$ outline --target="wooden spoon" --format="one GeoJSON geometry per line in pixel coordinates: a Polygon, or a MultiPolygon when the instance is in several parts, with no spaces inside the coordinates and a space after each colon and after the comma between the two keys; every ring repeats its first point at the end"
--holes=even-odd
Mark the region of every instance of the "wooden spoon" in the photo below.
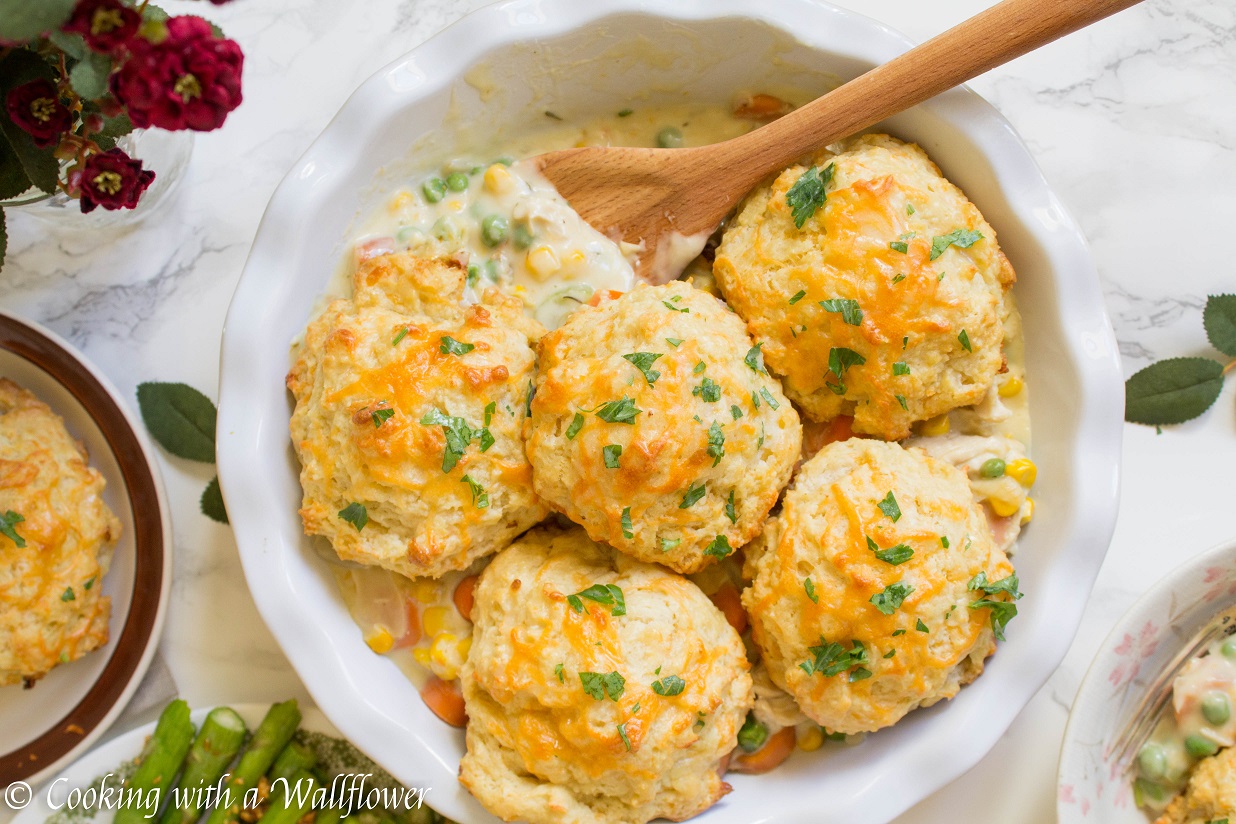
{"type": "Polygon", "coordinates": [[[690,259],[737,203],[767,175],[781,170],[805,156],[1049,42],[1131,6],[1141,0],[1006,0],[769,124],[737,138],[707,146],[675,149],[588,147],[546,153],[528,161],[548,179],[583,218],[609,237],[644,244],[635,269],[644,280],[657,284],[673,279],[690,259]]]}

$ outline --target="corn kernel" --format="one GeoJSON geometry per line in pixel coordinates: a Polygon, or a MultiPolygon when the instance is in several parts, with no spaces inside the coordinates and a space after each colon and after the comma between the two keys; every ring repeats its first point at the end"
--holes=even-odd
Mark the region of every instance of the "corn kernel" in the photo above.
{"type": "Polygon", "coordinates": [[[1025,503],[1022,513],[1020,524],[1024,526],[1032,520],[1035,509],[1035,502],[1033,498],[1027,497],[1025,503]]]}
{"type": "Polygon", "coordinates": [[[577,265],[581,265],[586,261],[586,257],[581,250],[576,250],[569,256],[568,261],[572,264],[577,265]]]}
{"type": "Polygon", "coordinates": [[[390,632],[382,627],[380,627],[365,637],[365,641],[372,651],[380,655],[388,653],[393,647],[394,643],[394,639],[390,632]]]}
{"type": "Polygon", "coordinates": [[[449,612],[446,607],[436,606],[424,610],[422,617],[422,625],[426,635],[433,637],[443,633],[447,626],[447,621],[449,612]]]}
{"type": "Polygon", "coordinates": [[[920,425],[920,434],[923,436],[941,436],[947,434],[950,430],[950,424],[948,414],[944,414],[924,421],[920,425]]]}
{"type": "Polygon", "coordinates": [[[1009,462],[1006,466],[1006,474],[1013,478],[1023,486],[1028,488],[1034,485],[1037,475],[1037,468],[1033,461],[1023,458],[1009,462]]]}
{"type": "Polygon", "coordinates": [[[415,647],[412,652],[414,660],[423,666],[428,667],[430,666],[431,660],[430,650],[425,647],[415,647]]]}
{"type": "Polygon", "coordinates": [[[457,677],[459,666],[463,663],[458,654],[459,646],[459,639],[451,633],[441,633],[435,639],[430,649],[430,659],[435,673],[445,680],[451,680],[457,677]]]}
{"type": "Polygon", "coordinates": [[[998,391],[999,396],[1004,397],[1013,397],[1020,393],[1024,387],[1023,381],[1019,378],[1015,376],[1011,376],[999,386],[998,391]]]}
{"type": "Polygon", "coordinates": [[[438,599],[438,586],[434,581],[422,578],[414,581],[411,587],[413,598],[419,603],[423,605],[432,603],[438,599]]]}
{"type": "Polygon", "coordinates": [[[389,212],[396,213],[406,207],[412,200],[412,194],[405,190],[398,193],[391,201],[389,205],[389,212]]]}
{"type": "Polygon", "coordinates": [[[487,168],[483,177],[483,182],[486,189],[495,194],[504,194],[510,192],[514,187],[514,181],[509,171],[503,164],[495,163],[487,168]]]}
{"type": "Polygon", "coordinates": [[[815,751],[824,743],[824,735],[822,729],[816,725],[811,725],[804,733],[800,734],[797,740],[797,745],[800,750],[807,751],[815,751]]]}
{"type": "Polygon", "coordinates": [[[1020,501],[1012,501],[1002,498],[994,496],[988,499],[988,502],[994,512],[1001,517],[1007,517],[1012,515],[1020,510],[1021,506],[1020,501]]]}
{"type": "Polygon", "coordinates": [[[526,265],[536,277],[543,279],[558,271],[561,267],[559,260],[553,249],[548,246],[543,245],[530,250],[526,256],[526,265]]]}
{"type": "Polygon", "coordinates": [[[462,199],[453,199],[444,204],[453,212],[458,213],[463,211],[466,205],[465,201],[462,199]]]}

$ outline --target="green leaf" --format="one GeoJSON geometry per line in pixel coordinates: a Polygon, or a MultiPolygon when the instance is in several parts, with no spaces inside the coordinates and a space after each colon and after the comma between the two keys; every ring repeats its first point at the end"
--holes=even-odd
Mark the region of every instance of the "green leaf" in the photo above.
{"type": "Polygon", "coordinates": [[[831,347],[829,355],[829,369],[838,379],[843,378],[845,373],[850,367],[862,365],[866,363],[865,357],[853,350],[845,347],[831,347]]]}
{"type": "Polygon", "coordinates": [[[10,539],[15,544],[17,548],[26,548],[26,542],[15,529],[16,525],[25,521],[25,518],[21,514],[11,510],[7,510],[3,515],[0,515],[0,533],[10,539]]]}
{"type": "Polygon", "coordinates": [[[842,314],[843,319],[846,324],[857,326],[862,325],[863,313],[858,302],[852,299],[836,298],[820,301],[820,305],[826,312],[842,314]]]}
{"type": "Polygon", "coordinates": [[[147,382],[137,386],[137,398],[143,420],[151,434],[168,452],[182,458],[207,463],[215,463],[215,435],[217,411],[213,402],[199,391],[182,383],[147,382]]]}
{"type": "Polygon", "coordinates": [[[671,697],[681,694],[685,688],[685,680],[677,675],[668,675],[652,683],[651,687],[655,694],[667,697],[671,697]]]}
{"type": "Polygon", "coordinates": [[[441,336],[439,351],[443,354],[448,354],[461,356],[475,350],[475,345],[471,343],[461,342],[449,336],[441,336]]]}
{"type": "Polygon", "coordinates": [[[622,695],[625,688],[625,678],[615,670],[605,674],[593,672],[580,672],[579,675],[584,691],[596,700],[600,701],[607,696],[615,703],[622,695]]]}
{"type": "Polygon", "coordinates": [[[164,9],[152,3],[148,3],[145,7],[142,14],[143,20],[154,22],[165,22],[171,17],[164,9]]]}
{"type": "MultiPolygon", "coordinates": [[[[0,108],[0,128],[7,140],[6,153],[11,150],[31,184],[50,194],[55,193],[59,176],[59,164],[53,155],[53,147],[41,148],[35,145],[31,136],[11,121],[4,110],[0,108]]],[[[56,74],[52,66],[32,52],[22,49],[14,49],[0,63],[0,100],[6,99],[9,91],[15,87],[40,78],[55,81],[56,74]]],[[[13,0],[0,0],[1,5],[13,0]]],[[[0,37],[6,36],[0,30],[0,37]]]]}
{"type": "Polygon", "coordinates": [[[934,261],[938,258],[951,246],[962,248],[967,248],[971,246],[983,237],[977,230],[957,229],[947,234],[933,237],[932,245],[929,259],[934,261]]]}
{"type": "Polygon", "coordinates": [[[651,368],[654,362],[662,355],[658,353],[642,352],[636,352],[621,356],[638,369],[644,376],[649,386],[653,385],[660,376],[660,372],[651,368]]]}
{"type": "Polygon", "coordinates": [[[1236,357],[1236,295],[1231,294],[1209,296],[1204,311],[1204,325],[1208,338],[1213,346],[1222,353],[1231,357],[1236,357]]]}
{"type": "Polygon", "coordinates": [[[9,144],[6,137],[0,131],[0,199],[10,199],[22,194],[31,188],[32,184],[18,157],[9,144]]]}
{"type": "Polygon", "coordinates": [[[620,457],[622,453],[622,446],[617,444],[610,444],[603,447],[603,458],[605,466],[610,469],[616,469],[620,468],[620,457]]]}
{"type": "Polygon", "coordinates": [[[56,46],[62,50],[70,57],[75,60],[82,60],[90,54],[90,50],[83,37],[79,34],[56,30],[50,33],[47,38],[56,46]]]}
{"type": "Polygon", "coordinates": [[[1214,403],[1220,393],[1223,383],[1223,365],[1212,359],[1196,358],[1176,358],[1157,362],[1135,373],[1126,383],[1125,421],[1150,425],[1161,425],[1181,423],[1197,417],[1214,403]]]}
{"type": "Polygon", "coordinates": [[[352,502],[338,513],[339,518],[353,525],[358,532],[362,531],[367,524],[369,519],[366,506],[358,502],[352,502]]]}
{"type": "Polygon", "coordinates": [[[902,604],[907,596],[914,591],[914,587],[899,582],[886,587],[883,591],[872,596],[869,600],[880,612],[886,615],[892,615],[902,604]]]}
{"type": "Polygon", "coordinates": [[[213,520],[228,525],[229,520],[221,493],[219,481],[216,476],[210,482],[205,489],[200,499],[200,508],[202,513],[213,520]]]}
{"type": "Polygon", "coordinates": [[[692,484],[684,495],[679,505],[679,509],[685,509],[690,507],[704,497],[706,490],[706,484],[702,482],[692,484]]]}
{"type": "Polygon", "coordinates": [[[705,555],[711,556],[719,558],[724,558],[733,553],[733,546],[729,543],[727,535],[722,534],[718,534],[714,538],[707,546],[704,551],[705,555]]]}
{"type": "Polygon", "coordinates": [[[63,25],[68,20],[77,0],[0,0],[0,39],[20,42],[34,39],[63,25]]]}
{"type": "Polygon", "coordinates": [[[801,228],[826,201],[826,186],[832,179],[836,166],[831,163],[821,172],[817,167],[813,166],[800,176],[787,192],[786,200],[791,209],[791,214],[797,228],[801,228]]]}
{"type": "Polygon", "coordinates": [[[744,363],[754,371],[760,374],[767,374],[762,353],[762,349],[763,343],[757,343],[748,351],[744,358],[744,363]]]}
{"type": "Polygon", "coordinates": [[[565,433],[567,440],[573,440],[583,426],[585,422],[583,415],[577,412],[575,413],[572,421],[565,433]]]}
{"type": "Polygon", "coordinates": [[[567,601],[572,610],[579,614],[585,612],[581,599],[587,599],[604,606],[611,606],[611,616],[620,617],[626,614],[626,607],[624,594],[621,588],[614,584],[594,584],[579,592],[568,596],[567,601]]]}
{"type": "Polygon", "coordinates": [[[633,399],[625,396],[619,400],[606,403],[595,413],[597,417],[609,423],[620,423],[633,425],[636,417],[642,410],[637,408],[633,399]]]}
{"type": "Polygon", "coordinates": [[[70,82],[74,90],[81,98],[93,100],[103,97],[107,92],[108,78],[112,70],[112,61],[108,56],[92,52],[88,56],[76,63],[69,74],[70,82]]]}
{"type": "Polygon", "coordinates": [[[895,498],[893,491],[890,490],[885,497],[877,505],[880,510],[895,523],[899,520],[902,514],[898,503],[895,498]]]}

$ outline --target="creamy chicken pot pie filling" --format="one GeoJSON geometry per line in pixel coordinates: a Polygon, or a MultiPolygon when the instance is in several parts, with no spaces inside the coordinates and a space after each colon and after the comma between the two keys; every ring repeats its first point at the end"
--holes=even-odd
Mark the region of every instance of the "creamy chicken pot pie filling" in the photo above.
{"type": "MultiPolygon", "coordinates": [[[[914,644],[956,671],[904,708],[948,697],[977,674],[1016,610],[1018,580],[1005,559],[1034,512],[1028,393],[1021,319],[1011,292],[1012,270],[995,244],[994,231],[916,146],[867,135],[792,169],[752,195],[681,277],[745,320],[746,334],[733,332],[747,356],[748,382],[783,381],[789,400],[778,391],[720,398],[719,367],[701,358],[690,408],[706,454],[719,462],[743,431],[756,439],[748,453],[762,456],[768,433],[752,429],[758,408],[784,404],[803,442],[794,481],[800,513],[812,494],[800,480],[802,463],[847,439],[884,434],[968,495],[927,503],[910,489],[888,495],[862,517],[875,524],[852,552],[889,573],[877,592],[846,600],[840,625],[887,624],[890,633],[878,649],[848,637],[819,638],[790,682],[876,681],[903,664],[895,660],[898,635],[930,632],[922,618],[901,628],[896,614],[917,604],[943,608],[938,627],[964,627],[965,642],[945,654],[929,638],[914,644]],[[932,570],[980,540],[993,561],[957,564],[946,593],[937,596],[932,570]],[[930,537],[892,529],[904,510],[935,506],[930,537]],[[900,573],[904,552],[920,558],[900,573]],[[949,533],[950,518],[967,526],[949,533]]],[[[501,319],[501,300],[528,316],[531,348],[579,311],[583,328],[605,317],[599,310],[637,290],[630,245],[613,243],[584,222],[521,158],[572,145],[699,145],[738,136],[789,109],[779,98],[754,94],[731,109],[700,106],[620,111],[579,128],[560,123],[503,147],[504,155],[452,158],[409,180],[361,222],[331,293],[367,312],[350,284],[397,284],[383,308],[409,314],[411,331],[458,319],[469,306],[501,319]]],[[[477,583],[493,556],[510,544],[513,534],[437,577],[407,577],[399,567],[339,562],[334,571],[343,597],[369,648],[399,664],[440,718],[462,727],[467,721],[459,680],[469,665],[477,583]]],[[[728,768],[762,773],[796,750],[814,750],[830,740],[857,742],[872,725],[821,726],[787,692],[785,674],[769,673],[743,603],[754,571],[742,567],[753,551],[769,551],[764,535],[749,546],[709,543],[689,579],[715,606],[745,644],[753,689],[728,768]]],[[[582,423],[615,430],[588,435],[604,447],[578,480],[555,480],[565,501],[547,501],[560,526],[569,526],[571,484],[586,485],[597,502],[617,486],[620,472],[654,450],[637,433],[652,413],[637,404],[687,342],[665,333],[644,348],[612,353],[630,365],[600,404],[577,410],[553,436],[572,446],[582,423]]],[[[476,479],[500,477],[489,455],[493,415],[506,415],[529,438],[538,375],[512,400],[477,416],[446,395],[440,409],[403,422],[415,433],[432,430],[434,440],[410,448],[439,449],[443,471],[458,489],[443,517],[477,518],[496,492],[476,479]]],[[[443,334],[435,339],[444,357],[463,367],[449,387],[464,394],[515,367],[493,360],[484,376],[470,365],[476,342],[443,334]]],[[[401,368],[396,357],[354,425],[366,437],[404,411],[392,407],[401,368]]],[[[567,611],[605,610],[606,621],[629,620],[622,587],[600,585],[561,595],[567,611]]],[[[836,577],[825,581],[799,575],[804,615],[817,614],[818,595],[855,585],[836,557],[814,568],[836,577]]],[[[336,514],[349,530],[383,529],[373,501],[348,499],[336,514]]],[[[674,523],[690,521],[690,506],[708,492],[702,487],[656,492],[673,498],[674,523]]],[[[607,503],[607,530],[628,539],[636,532],[635,515],[607,503]]],[[[738,520],[733,492],[715,505],[723,527],[738,520]]],[[[692,687],[668,678],[643,687],[662,694],[692,687]]],[[[688,312],[687,301],[669,298],[662,313],[688,312]]],[[[575,683],[585,693],[608,690],[602,672],[594,684],[575,683]]],[[[804,616],[800,629],[811,642],[819,628],[804,616]]],[[[768,525],[788,514],[777,499],[768,525]]],[[[527,528],[513,516],[500,519],[512,531],[527,528]]],[[[634,320],[623,334],[643,334],[634,320]]]]}

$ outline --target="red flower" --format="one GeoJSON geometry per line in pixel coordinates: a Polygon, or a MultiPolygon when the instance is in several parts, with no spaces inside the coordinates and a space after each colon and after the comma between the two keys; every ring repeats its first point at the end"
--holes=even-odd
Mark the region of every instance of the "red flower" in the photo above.
{"type": "Polygon", "coordinates": [[[141,17],[137,11],[122,4],[117,0],[79,0],[68,22],[63,27],[63,31],[78,33],[83,37],[90,48],[97,52],[112,53],[132,39],[140,27],[141,17]]]}
{"type": "Polygon", "coordinates": [[[8,114],[13,123],[31,135],[36,146],[45,147],[57,145],[62,134],[70,128],[72,120],[69,110],[61,101],[55,85],[47,79],[39,79],[13,88],[6,97],[6,105],[8,114]]]}
{"type": "Polygon", "coordinates": [[[92,155],[85,162],[78,184],[80,188],[80,208],[83,213],[89,213],[99,206],[109,210],[131,209],[136,206],[141,196],[156,177],[153,171],[143,169],[140,160],[133,159],[120,149],[114,148],[106,152],[92,155]]]}
{"type": "Polygon", "coordinates": [[[244,56],[235,41],[215,37],[209,24],[200,18],[181,16],[166,20],[167,36],[157,44],[142,37],[134,38],[130,45],[131,55],[111,78],[111,90],[126,107],[134,125],[143,128],[152,126],[172,130],[188,129],[207,131],[217,128],[242,101],[240,74],[244,56]]]}

